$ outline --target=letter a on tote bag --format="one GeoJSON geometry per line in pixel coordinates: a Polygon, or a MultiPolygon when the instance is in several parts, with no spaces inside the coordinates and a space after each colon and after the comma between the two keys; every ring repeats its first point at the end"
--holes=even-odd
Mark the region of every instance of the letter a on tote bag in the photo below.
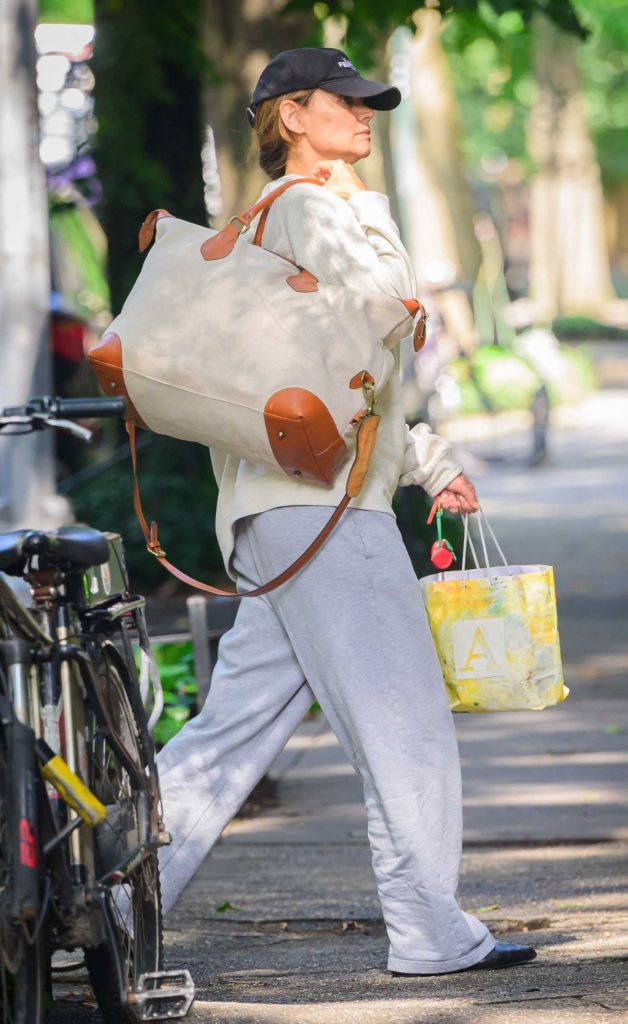
{"type": "Polygon", "coordinates": [[[480,567],[469,531],[469,516],[465,517],[465,528],[462,569],[425,577],[420,581],[426,605],[430,626],[439,658],[451,707],[453,711],[481,712],[543,709],[563,701],[569,692],[563,681],[558,630],[553,568],[546,565],[508,565],[489,523],[484,519],[504,564],[490,567],[480,513],[478,524],[486,567],[480,567]],[[467,546],[472,550],[476,569],[466,569],[467,546]]]}

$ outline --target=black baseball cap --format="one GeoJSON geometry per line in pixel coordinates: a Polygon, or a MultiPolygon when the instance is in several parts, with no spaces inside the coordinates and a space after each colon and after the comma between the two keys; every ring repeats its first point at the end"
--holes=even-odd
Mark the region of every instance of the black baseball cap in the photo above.
{"type": "Polygon", "coordinates": [[[263,71],[255,88],[250,105],[247,109],[247,116],[250,124],[254,124],[255,112],[259,102],[294,91],[319,88],[336,94],[362,98],[367,106],[377,110],[390,110],[398,106],[401,101],[400,91],[395,87],[363,79],[343,51],[330,48],[300,48],[281,52],[270,61],[263,71]]]}

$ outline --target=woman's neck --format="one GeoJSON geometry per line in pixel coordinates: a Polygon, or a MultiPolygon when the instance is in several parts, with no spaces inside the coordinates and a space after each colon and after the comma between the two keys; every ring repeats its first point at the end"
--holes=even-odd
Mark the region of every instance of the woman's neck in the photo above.
{"type": "Polygon", "coordinates": [[[306,177],[309,177],[311,173],[311,169],[315,164],[317,160],[312,160],[310,164],[304,160],[297,157],[289,156],[286,161],[285,170],[285,174],[295,174],[306,177]]]}

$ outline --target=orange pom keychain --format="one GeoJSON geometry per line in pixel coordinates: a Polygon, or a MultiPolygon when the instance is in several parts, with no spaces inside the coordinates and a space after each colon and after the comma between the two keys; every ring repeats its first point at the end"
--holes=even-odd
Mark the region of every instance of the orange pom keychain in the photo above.
{"type": "Polygon", "coordinates": [[[430,559],[433,565],[439,570],[449,569],[456,558],[454,550],[450,542],[443,538],[442,533],[442,519],[443,513],[440,498],[436,498],[434,502],[427,521],[427,525],[430,525],[436,516],[436,525],[438,538],[432,545],[430,552],[430,559]]]}

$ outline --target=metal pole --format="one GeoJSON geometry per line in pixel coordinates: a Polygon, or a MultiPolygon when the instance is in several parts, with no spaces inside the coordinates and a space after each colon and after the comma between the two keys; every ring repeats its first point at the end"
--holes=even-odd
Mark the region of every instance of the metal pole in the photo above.
{"type": "Polygon", "coordinates": [[[201,709],[208,695],[211,681],[212,664],[209,641],[207,598],[200,596],[191,596],[186,601],[189,618],[195,665],[195,672],[198,688],[198,708],[201,709]]]}

